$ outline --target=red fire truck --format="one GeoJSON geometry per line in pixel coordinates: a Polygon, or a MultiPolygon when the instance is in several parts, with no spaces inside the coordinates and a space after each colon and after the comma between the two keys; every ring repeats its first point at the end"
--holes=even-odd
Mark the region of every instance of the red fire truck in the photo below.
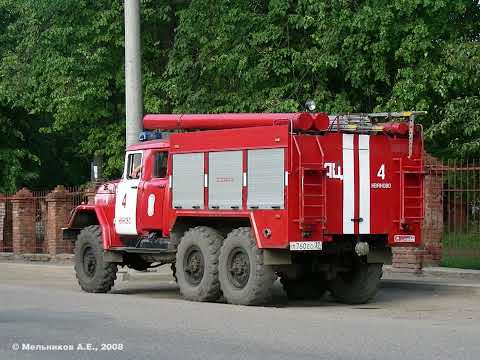
{"type": "Polygon", "coordinates": [[[391,259],[391,246],[418,246],[421,242],[421,226],[423,218],[423,145],[422,128],[414,120],[421,112],[328,115],[306,113],[146,115],[144,121],[143,142],[127,148],[123,175],[120,180],[105,183],[98,188],[94,203],[80,205],[73,211],[69,224],[64,230],[64,237],[75,242],[75,270],[80,287],[87,292],[108,292],[113,286],[119,265],[141,270],[170,263],[183,298],[196,301],[215,301],[222,297],[229,303],[251,305],[268,302],[274,280],[279,278],[289,298],[308,299],[319,297],[327,290],[341,303],[363,303],[372,298],[378,289],[383,265],[391,259]]]}

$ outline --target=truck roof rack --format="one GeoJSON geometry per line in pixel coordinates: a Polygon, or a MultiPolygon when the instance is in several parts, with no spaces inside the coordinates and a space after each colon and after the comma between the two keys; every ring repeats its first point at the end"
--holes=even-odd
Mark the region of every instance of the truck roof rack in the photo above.
{"type": "Polygon", "coordinates": [[[349,113],[340,113],[329,117],[329,131],[333,131],[369,133],[385,131],[386,128],[385,123],[390,121],[403,119],[407,124],[402,125],[404,128],[409,127],[405,131],[405,136],[408,131],[409,147],[409,153],[408,157],[411,158],[413,149],[413,140],[415,124],[415,117],[419,115],[424,115],[428,113],[425,111],[407,111],[403,112],[390,112],[368,113],[353,114],[349,113]]]}
{"type": "Polygon", "coordinates": [[[329,115],[330,126],[329,131],[343,131],[350,132],[348,131],[357,132],[371,132],[382,131],[384,127],[378,126],[378,124],[394,120],[405,120],[413,123],[416,116],[428,114],[426,111],[407,111],[403,112],[389,112],[367,113],[340,113],[333,115],[329,115]]]}

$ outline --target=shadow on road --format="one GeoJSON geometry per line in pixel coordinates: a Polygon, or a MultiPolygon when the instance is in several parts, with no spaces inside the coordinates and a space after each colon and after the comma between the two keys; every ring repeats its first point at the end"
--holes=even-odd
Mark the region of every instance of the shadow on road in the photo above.
{"type": "MultiPolygon", "coordinates": [[[[344,307],[367,310],[373,310],[385,308],[387,306],[419,300],[426,301],[453,293],[469,291],[463,288],[459,289],[443,287],[437,287],[427,284],[422,284],[413,286],[408,284],[389,282],[383,283],[376,297],[366,304],[356,305],[347,305],[336,302],[328,291],[321,299],[315,300],[299,300],[293,301],[288,299],[279,283],[274,284],[272,300],[263,307],[276,308],[327,307],[344,307]]],[[[144,297],[155,298],[182,299],[179,293],[178,287],[174,281],[164,282],[152,284],[149,282],[127,281],[119,284],[111,293],[121,295],[135,295],[144,297]]],[[[224,299],[220,299],[217,303],[225,303],[224,299]]]]}

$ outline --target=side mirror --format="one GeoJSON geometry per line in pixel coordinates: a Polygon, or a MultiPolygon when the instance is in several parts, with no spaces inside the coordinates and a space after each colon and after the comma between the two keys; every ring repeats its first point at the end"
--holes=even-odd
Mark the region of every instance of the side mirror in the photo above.
{"type": "Polygon", "coordinates": [[[102,178],[102,174],[103,160],[101,155],[95,153],[94,158],[94,159],[91,163],[91,181],[93,182],[97,182],[101,180],[102,178]]]}

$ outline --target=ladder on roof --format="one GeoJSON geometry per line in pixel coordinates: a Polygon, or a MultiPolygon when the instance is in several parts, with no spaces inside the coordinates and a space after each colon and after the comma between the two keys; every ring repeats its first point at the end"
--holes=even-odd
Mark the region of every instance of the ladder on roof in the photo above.
{"type": "Polygon", "coordinates": [[[393,119],[408,119],[409,158],[411,158],[413,150],[413,140],[416,116],[422,115],[426,115],[427,111],[406,111],[404,112],[390,112],[368,113],[340,113],[335,115],[329,116],[330,123],[329,130],[335,131],[358,132],[368,133],[373,132],[382,131],[383,127],[377,123],[381,121],[389,121],[393,119]]]}

